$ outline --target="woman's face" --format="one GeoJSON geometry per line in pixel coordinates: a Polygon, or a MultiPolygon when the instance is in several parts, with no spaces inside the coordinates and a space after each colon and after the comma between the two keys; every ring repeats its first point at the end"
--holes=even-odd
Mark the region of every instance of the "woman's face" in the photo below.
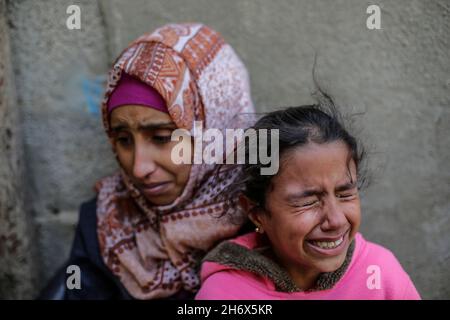
{"type": "Polygon", "coordinates": [[[272,180],[273,188],[269,190],[266,200],[266,213],[259,213],[258,218],[272,245],[273,250],[282,265],[286,267],[288,271],[302,270],[306,272],[333,272],[343,264],[349,245],[359,228],[360,222],[360,201],[356,181],[356,169],[354,161],[350,159],[349,150],[343,142],[333,142],[325,144],[317,144],[313,143],[288,151],[281,159],[281,167],[279,172],[272,180]]]}
{"type": "MultiPolygon", "coordinates": [[[[156,205],[166,205],[172,203],[182,192],[188,180],[191,166],[187,164],[175,164],[171,159],[171,149],[180,142],[171,140],[171,132],[177,128],[168,114],[148,107],[133,105],[117,107],[112,111],[110,119],[111,129],[113,133],[112,138],[114,147],[121,165],[134,184],[150,202],[156,205]]],[[[182,139],[183,143],[191,143],[189,139],[182,139]]]]}

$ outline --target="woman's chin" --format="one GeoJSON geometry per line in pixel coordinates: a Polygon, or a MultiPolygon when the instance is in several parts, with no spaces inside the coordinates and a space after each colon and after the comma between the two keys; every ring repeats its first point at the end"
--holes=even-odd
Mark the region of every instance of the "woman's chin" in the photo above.
{"type": "Polygon", "coordinates": [[[177,192],[168,192],[163,194],[157,195],[150,195],[143,193],[144,197],[152,204],[158,206],[170,205],[172,203],[178,198],[181,193],[177,192]]]}
{"type": "Polygon", "coordinates": [[[145,198],[152,204],[158,206],[162,206],[171,204],[176,198],[175,196],[175,198],[168,196],[161,196],[151,197],[144,195],[145,198]]]}

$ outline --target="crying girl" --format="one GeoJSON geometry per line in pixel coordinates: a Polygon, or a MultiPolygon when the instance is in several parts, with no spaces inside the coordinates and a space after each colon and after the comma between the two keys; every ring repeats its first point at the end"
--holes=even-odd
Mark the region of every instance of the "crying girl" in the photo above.
{"type": "Polygon", "coordinates": [[[326,107],[320,104],[288,108],[267,114],[255,124],[254,129],[279,130],[279,171],[273,175],[263,175],[259,172],[264,163],[242,165],[242,179],[245,189],[240,201],[250,219],[256,227],[255,231],[221,243],[204,258],[201,270],[201,288],[195,299],[421,299],[411,280],[391,251],[368,241],[358,232],[361,220],[360,188],[364,179],[363,161],[365,154],[357,139],[346,129],[336,108],[330,99],[326,107]]]}

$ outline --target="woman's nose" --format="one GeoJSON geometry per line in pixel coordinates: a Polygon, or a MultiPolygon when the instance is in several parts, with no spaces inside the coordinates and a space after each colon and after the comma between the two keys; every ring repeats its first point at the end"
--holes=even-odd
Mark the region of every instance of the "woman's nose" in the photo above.
{"type": "Polygon", "coordinates": [[[339,230],[347,224],[347,220],[343,209],[336,199],[331,200],[327,202],[328,203],[324,206],[325,214],[324,220],[321,226],[322,230],[325,231],[335,230],[339,230]]]}
{"type": "Polygon", "coordinates": [[[156,164],[153,158],[152,153],[150,149],[143,147],[145,146],[136,145],[134,152],[133,171],[133,176],[137,179],[142,180],[152,174],[156,169],[156,164]]]}

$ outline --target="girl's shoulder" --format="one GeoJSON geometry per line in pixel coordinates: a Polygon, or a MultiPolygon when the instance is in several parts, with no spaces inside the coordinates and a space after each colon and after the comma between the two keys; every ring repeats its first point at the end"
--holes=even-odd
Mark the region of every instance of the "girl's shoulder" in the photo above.
{"type": "Polygon", "coordinates": [[[389,263],[393,263],[397,260],[394,255],[392,251],[381,245],[367,240],[365,238],[362,234],[358,232],[355,237],[355,245],[356,243],[355,251],[356,255],[361,258],[367,258],[374,259],[382,261],[389,263]]]}
{"type": "Polygon", "coordinates": [[[261,270],[269,271],[276,270],[269,262],[260,259],[257,253],[264,245],[258,233],[250,233],[222,243],[214,249],[205,257],[201,270],[201,276],[202,286],[195,299],[303,299],[307,298],[326,299],[421,299],[410,278],[392,252],[382,246],[365,240],[363,236],[358,233],[355,238],[355,248],[348,269],[336,285],[331,289],[316,292],[306,295],[301,292],[290,295],[276,290],[272,279],[278,272],[269,273],[272,277],[261,277],[261,270]]]}
{"type": "Polygon", "coordinates": [[[355,236],[355,253],[350,264],[348,272],[353,281],[361,283],[363,287],[374,293],[381,292],[384,299],[421,299],[409,276],[400,263],[392,251],[378,244],[368,241],[359,233],[355,236]]]}
{"type": "Polygon", "coordinates": [[[395,274],[395,272],[404,271],[400,263],[392,251],[381,245],[370,241],[368,241],[364,238],[362,234],[357,233],[355,237],[355,246],[354,263],[360,263],[369,264],[387,269],[393,270],[395,274]]]}
{"type": "Polygon", "coordinates": [[[261,245],[259,234],[253,232],[221,243],[208,253],[203,260],[200,274],[201,282],[201,287],[195,299],[272,299],[271,295],[273,284],[267,279],[266,275],[262,276],[263,271],[270,271],[273,267],[268,260],[260,253],[261,245]]]}

